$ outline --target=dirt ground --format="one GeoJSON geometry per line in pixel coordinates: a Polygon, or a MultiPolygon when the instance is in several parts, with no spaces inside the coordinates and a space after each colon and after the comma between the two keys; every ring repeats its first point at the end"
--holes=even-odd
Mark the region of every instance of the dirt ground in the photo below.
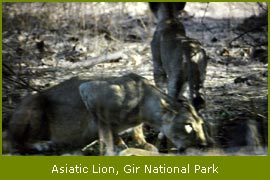
{"type": "MultiPolygon", "coordinates": [[[[8,122],[15,107],[23,96],[52,86],[72,77],[81,75],[86,76],[98,75],[100,76],[115,75],[119,76],[133,71],[153,81],[153,71],[150,48],[150,43],[155,27],[155,20],[150,11],[147,3],[3,3],[2,62],[2,117],[3,139],[5,139],[8,122]]],[[[267,154],[268,134],[268,52],[267,30],[268,22],[267,17],[268,11],[266,3],[248,3],[244,2],[232,3],[193,3],[189,2],[179,20],[183,22],[188,36],[200,40],[206,50],[209,57],[204,92],[206,99],[206,107],[200,113],[210,125],[211,135],[215,141],[214,148],[205,151],[190,149],[186,155],[225,155],[229,154],[238,155],[254,154],[263,155],[267,154]]],[[[153,143],[157,143],[156,131],[145,127],[146,138],[153,143]]],[[[6,148],[3,140],[3,150],[6,148]]]]}

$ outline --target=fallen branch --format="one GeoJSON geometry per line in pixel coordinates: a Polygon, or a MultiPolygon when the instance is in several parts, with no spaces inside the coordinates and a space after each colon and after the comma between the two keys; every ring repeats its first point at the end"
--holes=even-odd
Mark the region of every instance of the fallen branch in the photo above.
{"type": "MultiPolygon", "coordinates": [[[[237,40],[241,38],[246,35],[249,35],[249,33],[253,32],[259,28],[264,27],[262,26],[266,26],[266,24],[264,24],[259,27],[252,28],[246,31],[244,31],[244,32],[239,34],[235,37],[229,42],[228,43],[229,46],[232,46],[232,43],[237,40]]],[[[255,46],[259,46],[257,45],[253,45],[253,47],[255,46]]]]}
{"type": "Polygon", "coordinates": [[[61,66],[64,68],[71,69],[73,69],[85,67],[91,67],[97,64],[114,60],[121,59],[123,56],[124,55],[123,51],[118,51],[118,52],[106,54],[98,57],[92,58],[87,59],[87,60],[71,64],[61,66]]]}
{"type": "Polygon", "coordinates": [[[124,54],[124,51],[118,51],[118,52],[106,54],[101,56],[92,58],[88,58],[87,60],[74,63],[67,63],[56,66],[58,67],[42,68],[29,68],[37,73],[54,72],[64,70],[72,70],[77,68],[81,68],[92,67],[97,64],[106,62],[116,60],[123,58],[124,54]]]}

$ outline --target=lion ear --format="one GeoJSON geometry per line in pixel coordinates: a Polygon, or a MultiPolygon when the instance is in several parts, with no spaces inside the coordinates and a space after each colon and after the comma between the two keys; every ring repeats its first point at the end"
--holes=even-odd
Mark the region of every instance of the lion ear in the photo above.
{"type": "Polygon", "coordinates": [[[162,107],[162,108],[166,109],[170,106],[169,105],[163,98],[162,100],[161,98],[160,103],[162,107]]]}
{"type": "Polygon", "coordinates": [[[173,110],[172,106],[168,103],[165,101],[167,100],[161,99],[160,102],[162,108],[164,112],[168,112],[168,111],[173,113],[176,114],[177,114],[177,112],[174,108],[173,110]]]}
{"type": "Polygon", "coordinates": [[[177,114],[177,112],[171,107],[169,103],[166,102],[166,100],[162,99],[161,98],[160,102],[162,109],[162,121],[166,123],[168,123],[172,122],[175,118],[177,114]]]}

